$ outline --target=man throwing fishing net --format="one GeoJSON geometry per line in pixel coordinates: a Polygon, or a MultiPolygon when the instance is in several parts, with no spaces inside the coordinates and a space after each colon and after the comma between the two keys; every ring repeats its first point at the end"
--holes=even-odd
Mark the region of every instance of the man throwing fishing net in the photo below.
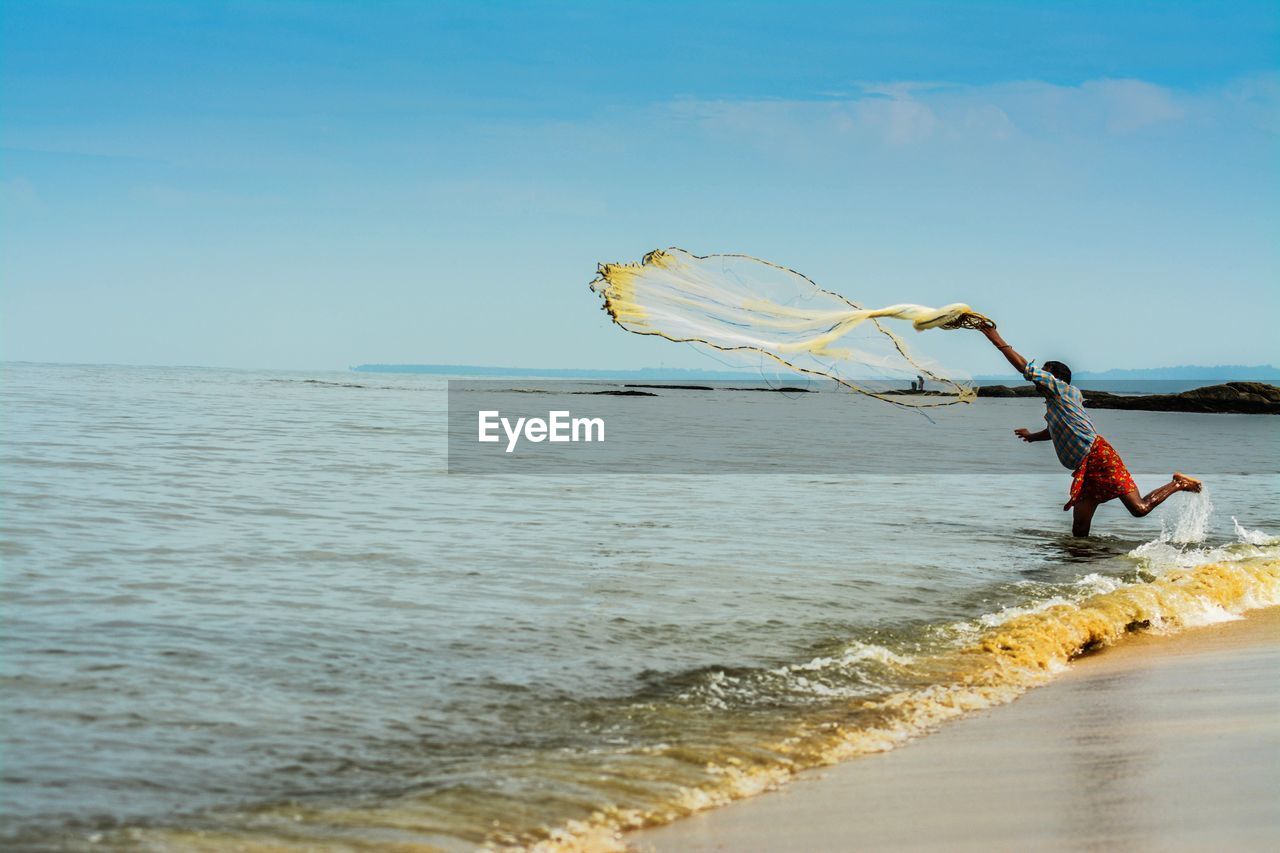
{"type": "Polygon", "coordinates": [[[1024,428],[1015,429],[1015,435],[1027,442],[1051,440],[1060,462],[1074,473],[1069,500],[1063,509],[1074,509],[1072,535],[1083,537],[1088,535],[1094,513],[1100,504],[1118,497],[1133,516],[1142,518],[1173,494],[1180,491],[1200,492],[1203,484],[1196,479],[1175,471],[1170,482],[1143,496],[1116,451],[1095,429],[1085,410],[1082,392],[1071,384],[1071,370],[1062,362],[1046,361],[1041,368],[1028,362],[1004,341],[994,325],[987,321],[976,325],[1016,370],[1035,386],[1046,401],[1046,429],[1036,433],[1024,428]]]}
{"type": "Polygon", "coordinates": [[[976,395],[972,386],[925,367],[911,356],[904,341],[881,322],[910,322],[915,329],[980,329],[1017,369],[1046,397],[1048,429],[1035,433],[1022,428],[1014,432],[1026,442],[1052,440],[1061,463],[1074,472],[1068,508],[1074,508],[1073,533],[1087,536],[1097,505],[1118,497],[1135,517],[1145,516],[1176,491],[1201,491],[1201,482],[1176,472],[1171,482],[1142,497],[1115,450],[1095,430],[1084,409],[1082,393],[1070,384],[1070,370],[1058,362],[1046,362],[1041,369],[1029,364],[1002,339],[991,321],[961,302],[937,308],[904,303],[870,310],[789,268],[745,255],[697,255],[675,247],[648,253],[639,264],[601,264],[591,286],[614,323],[634,334],[659,336],[673,342],[697,344],[740,355],[753,353],[806,375],[830,378],[847,390],[900,406],[942,406],[969,402],[976,395]],[[946,388],[940,397],[885,394],[861,386],[856,380],[868,367],[911,370],[946,388]],[[867,332],[848,345],[855,330],[867,332]]]}

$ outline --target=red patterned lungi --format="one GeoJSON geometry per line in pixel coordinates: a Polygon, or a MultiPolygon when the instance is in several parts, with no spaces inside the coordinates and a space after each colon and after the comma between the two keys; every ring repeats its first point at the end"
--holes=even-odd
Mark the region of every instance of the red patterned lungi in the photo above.
{"type": "Polygon", "coordinates": [[[1085,497],[1099,504],[1124,495],[1135,489],[1136,485],[1125,465],[1114,449],[1102,436],[1097,435],[1085,459],[1074,473],[1070,491],[1070,498],[1063,510],[1069,509],[1085,497]]]}

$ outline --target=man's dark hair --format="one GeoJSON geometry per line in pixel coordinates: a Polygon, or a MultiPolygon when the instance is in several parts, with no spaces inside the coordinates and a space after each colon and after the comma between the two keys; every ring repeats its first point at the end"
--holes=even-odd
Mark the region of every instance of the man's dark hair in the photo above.
{"type": "Polygon", "coordinates": [[[1045,361],[1042,366],[1044,370],[1065,383],[1070,384],[1072,377],[1071,369],[1064,363],[1057,361],[1045,361]]]}

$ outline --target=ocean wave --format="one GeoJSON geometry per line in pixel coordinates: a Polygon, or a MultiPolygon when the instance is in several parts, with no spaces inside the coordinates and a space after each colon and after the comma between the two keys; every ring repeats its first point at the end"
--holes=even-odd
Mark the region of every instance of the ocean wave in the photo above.
{"type": "Polygon", "coordinates": [[[923,633],[848,640],[789,663],[762,667],[707,667],[663,677],[632,696],[586,703],[583,719],[604,721],[594,745],[521,753],[500,769],[501,786],[462,784],[369,802],[262,806],[247,814],[221,814],[198,828],[134,827],[105,833],[95,848],[214,849],[347,849],[379,838],[417,848],[468,846],[545,853],[625,850],[625,832],[664,823],[783,785],[802,770],[895,748],[969,712],[1005,703],[1061,673],[1075,657],[1113,645],[1132,632],[1167,632],[1234,619],[1251,609],[1280,605],[1280,540],[1235,522],[1235,541],[1211,546],[1202,538],[1181,542],[1173,529],[1130,551],[1133,575],[1088,574],[1062,584],[1015,584],[1023,600],[959,623],[922,628],[923,633]]]}
{"type": "Polygon", "coordinates": [[[1082,586],[1102,589],[1079,601],[1051,600],[1026,608],[1009,608],[971,645],[913,662],[937,674],[937,682],[858,703],[850,720],[809,720],[771,748],[782,759],[751,764],[737,758],[707,768],[714,781],[679,791],[664,808],[644,810],[604,809],[590,818],[563,824],[530,848],[537,851],[624,850],[623,831],[661,823],[777,787],[801,769],[828,764],[859,755],[890,750],[950,720],[970,712],[1006,703],[1065,669],[1073,657],[1118,643],[1128,633],[1147,630],[1170,632],[1236,618],[1251,609],[1280,605],[1280,562],[1272,556],[1242,556],[1234,552],[1232,561],[1202,563],[1189,568],[1173,567],[1154,580],[1124,583],[1101,577],[1081,579],[1082,586]]]}
{"type": "MultiPolygon", "coordinates": [[[[1250,609],[1280,604],[1280,561],[1275,553],[1247,556],[1233,549],[1230,560],[1166,567],[1159,577],[1129,581],[1098,575],[1082,577],[1054,597],[975,620],[976,633],[914,654],[867,641],[848,643],[840,652],[761,670],[710,669],[686,675],[682,691],[595,710],[611,719],[647,718],[652,725],[646,744],[624,737],[588,751],[559,750],[509,766],[508,787],[520,780],[543,793],[532,802],[515,787],[487,792],[466,786],[410,794],[368,805],[264,807],[199,829],[133,828],[107,834],[96,847],[175,849],[345,849],[371,839],[393,840],[418,849],[424,846],[458,847],[459,841],[492,850],[575,851],[622,851],[627,830],[660,824],[783,785],[802,770],[894,748],[962,715],[1008,702],[1052,678],[1081,654],[1110,646],[1134,631],[1170,632],[1236,617],[1250,609]],[[882,688],[854,696],[853,685],[879,679],[882,688]],[[805,703],[802,696],[823,697],[832,701],[805,703]],[[562,816],[547,823],[547,809],[562,816]]],[[[1231,546],[1275,551],[1275,546],[1235,543],[1231,546]]]]}
{"type": "Polygon", "coordinates": [[[893,683],[892,671],[900,671],[911,665],[913,657],[876,644],[853,641],[837,654],[818,656],[803,662],[783,665],[775,668],[732,670],[712,668],[700,672],[691,686],[677,694],[678,700],[712,709],[725,710],[760,705],[800,704],[868,696],[888,689],[893,683]]]}

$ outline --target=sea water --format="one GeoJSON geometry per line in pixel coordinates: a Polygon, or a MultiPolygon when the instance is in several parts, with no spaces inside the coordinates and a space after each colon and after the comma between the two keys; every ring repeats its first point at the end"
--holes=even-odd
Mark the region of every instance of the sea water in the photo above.
{"type": "MultiPolygon", "coordinates": [[[[557,478],[447,475],[446,392],[439,376],[10,364],[3,365],[0,545],[3,567],[1,838],[12,847],[178,849],[278,843],[317,847],[405,842],[458,850],[488,844],[611,846],[620,828],[665,820],[776,784],[803,767],[894,745],[965,709],[1007,700],[1062,663],[1057,649],[1080,644],[1072,618],[1087,601],[1154,631],[1274,602],[1280,526],[1280,421],[1269,417],[1102,411],[1093,415],[1147,492],[1176,469],[1206,478],[1206,496],[1176,495],[1149,519],[1133,519],[1114,502],[1098,510],[1091,540],[1071,539],[1064,503],[1069,477],[1046,444],[1024,446],[1010,431],[1043,422],[1037,400],[983,399],[930,423],[871,400],[850,407],[850,430],[925,430],[931,454],[970,461],[955,472],[864,478],[822,472],[557,478]],[[1166,594],[1158,613],[1140,592],[1190,574],[1221,601],[1166,594]]],[[[759,406],[796,407],[794,397],[763,394],[759,406]]]]}

